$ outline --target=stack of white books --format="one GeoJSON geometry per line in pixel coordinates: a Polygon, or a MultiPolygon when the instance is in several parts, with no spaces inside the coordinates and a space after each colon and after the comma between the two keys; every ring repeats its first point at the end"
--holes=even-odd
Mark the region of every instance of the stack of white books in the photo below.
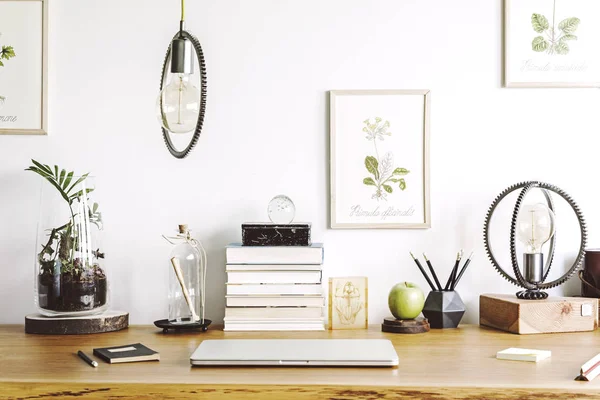
{"type": "Polygon", "coordinates": [[[227,271],[226,309],[224,321],[226,331],[255,331],[324,330],[324,300],[322,282],[323,244],[314,244],[307,246],[243,246],[239,244],[230,244],[226,250],[227,271]]]}

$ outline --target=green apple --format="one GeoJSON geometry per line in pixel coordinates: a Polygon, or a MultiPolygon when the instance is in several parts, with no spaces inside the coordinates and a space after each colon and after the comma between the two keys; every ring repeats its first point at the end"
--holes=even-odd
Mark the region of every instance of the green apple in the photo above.
{"type": "Polygon", "coordinates": [[[423,292],[416,284],[408,282],[402,282],[394,286],[389,293],[388,302],[389,308],[391,312],[396,319],[414,319],[420,314],[423,309],[425,301],[425,297],[423,292]]]}

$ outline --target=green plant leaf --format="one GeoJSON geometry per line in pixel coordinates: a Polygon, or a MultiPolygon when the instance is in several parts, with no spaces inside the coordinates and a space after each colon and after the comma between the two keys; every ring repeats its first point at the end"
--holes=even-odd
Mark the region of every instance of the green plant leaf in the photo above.
{"type": "Polygon", "coordinates": [[[74,172],[72,171],[68,173],[64,182],[62,185],[63,189],[66,190],[71,182],[73,177],[74,172]]]}
{"type": "Polygon", "coordinates": [[[59,167],[56,165],[54,165],[54,172],[53,176],[58,180],[59,174],[59,167]]]}
{"type": "Polygon", "coordinates": [[[399,183],[401,179],[394,178],[390,178],[390,179],[387,180],[394,183],[399,183]]]}
{"type": "MultiPolygon", "coordinates": [[[[94,203],[92,209],[92,213],[96,214],[95,213],[97,212],[99,206],[98,203],[94,203]]],[[[370,179],[369,177],[368,179],[370,179]]]]}
{"type": "Polygon", "coordinates": [[[52,184],[59,192],[65,201],[69,202],[69,198],[53,177],[46,177],[46,180],[52,184]]]}
{"type": "Polygon", "coordinates": [[[66,170],[62,169],[60,173],[59,182],[62,188],[66,175],[66,170]]]}
{"type": "Polygon", "coordinates": [[[405,168],[397,168],[393,171],[393,175],[397,175],[402,176],[406,175],[411,172],[405,168]]]}
{"type": "Polygon", "coordinates": [[[399,187],[403,192],[406,188],[406,183],[404,179],[400,179],[399,186],[399,187]]]}
{"type": "Polygon", "coordinates": [[[69,200],[66,201],[71,201],[78,198],[83,196],[85,190],[85,194],[88,194],[94,191],[94,189],[92,188],[88,188],[83,190],[81,190],[69,196],[69,200]]]}
{"type": "Polygon", "coordinates": [[[554,48],[557,54],[561,55],[565,55],[569,53],[569,47],[567,43],[562,41],[557,42],[559,43],[555,43],[554,48]]]}
{"type": "Polygon", "coordinates": [[[4,64],[1,60],[0,62],[0,67],[3,67],[4,65],[4,64]]]}
{"type": "Polygon", "coordinates": [[[7,60],[8,60],[11,58],[16,56],[16,55],[12,46],[2,46],[2,48],[0,52],[0,58],[7,60]]]}
{"type": "Polygon", "coordinates": [[[89,174],[88,172],[80,177],[79,178],[76,182],[71,185],[71,187],[65,192],[70,193],[77,185],[85,180],[89,174]]]}
{"type": "Polygon", "coordinates": [[[35,160],[31,159],[32,163],[41,170],[45,171],[46,173],[50,175],[52,174],[52,170],[46,165],[43,165],[35,160]]]}
{"type": "Polygon", "coordinates": [[[560,42],[561,41],[578,40],[578,37],[576,35],[566,34],[560,38],[560,42]]]}
{"type": "Polygon", "coordinates": [[[573,33],[577,29],[580,22],[580,19],[575,17],[570,17],[572,18],[567,18],[565,19],[559,23],[558,28],[564,32],[565,34],[569,34],[573,33]]]}
{"type": "Polygon", "coordinates": [[[368,171],[375,176],[376,180],[377,178],[378,180],[379,176],[378,168],[379,164],[376,158],[372,156],[367,156],[365,159],[365,165],[368,171]]]}
{"type": "Polygon", "coordinates": [[[393,190],[391,186],[387,185],[384,184],[383,187],[384,188],[386,192],[391,193],[393,192],[393,190]]]}
{"type": "Polygon", "coordinates": [[[376,186],[376,184],[372,178],[370,177],[366,177],[368,178],[363,179],[363,183],[366,185],[369,185],[376,186]]]}
{"type": "Polygon", "coordinates": [[[549,28],[549,24],[547,19],[544,15],[534,13],[533,15],[532,13],[531,21],[534,31],[541,33],[545,31],[545,30],[549,28]]]}
{"type": "Polygon", "coordinates": [[[532,49],[537,52],[541,52],[545,51],[548,47],[549,43],[541,36],[538,36],[533,39],[532,44],[532,49]]]}

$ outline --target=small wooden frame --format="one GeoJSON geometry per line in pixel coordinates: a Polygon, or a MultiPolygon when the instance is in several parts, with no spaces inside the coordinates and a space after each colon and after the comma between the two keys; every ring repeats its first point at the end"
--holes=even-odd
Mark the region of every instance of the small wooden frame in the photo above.
{"type": "Polygon", "coordinates": [[[329,279],[329,308],[328,312],[329,318],[329,329],[368,329],[368,277],[334,277],[329,279]]]}

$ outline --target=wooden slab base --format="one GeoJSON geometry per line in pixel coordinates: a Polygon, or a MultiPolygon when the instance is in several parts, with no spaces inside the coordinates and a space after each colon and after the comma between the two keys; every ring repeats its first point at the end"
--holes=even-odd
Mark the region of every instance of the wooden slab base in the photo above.
{"type": "Polygon", "coordinates": [[[480,325],[486,326],[517,334],[555,333],[587,331],[594,331],[598,326],[598,299],[570,297],[550,297],[544,300],[522,300],[513,295],[487,294],[480,296],[480,325]]]}
{"type": "Polygon", "coordinates": [[[25,317],[25,332],[32,334],[63,335],[70,335],[100,333],[116,331],[124,329],[128,327],[129,319],[129,313],[121,311],[107,311],[101,314],[76,317],[46,317],[40,314],[30,314],[25,317]]]}
{"type": "Polygon", "coordinates": [[[399,320],[392,317],[388,317],[383,320],[382,326],[382,332],[395,333],[412,334],[429,332],[430,328],[430,324],[426,318],[418,318],[410,320],[399,320]]]}

